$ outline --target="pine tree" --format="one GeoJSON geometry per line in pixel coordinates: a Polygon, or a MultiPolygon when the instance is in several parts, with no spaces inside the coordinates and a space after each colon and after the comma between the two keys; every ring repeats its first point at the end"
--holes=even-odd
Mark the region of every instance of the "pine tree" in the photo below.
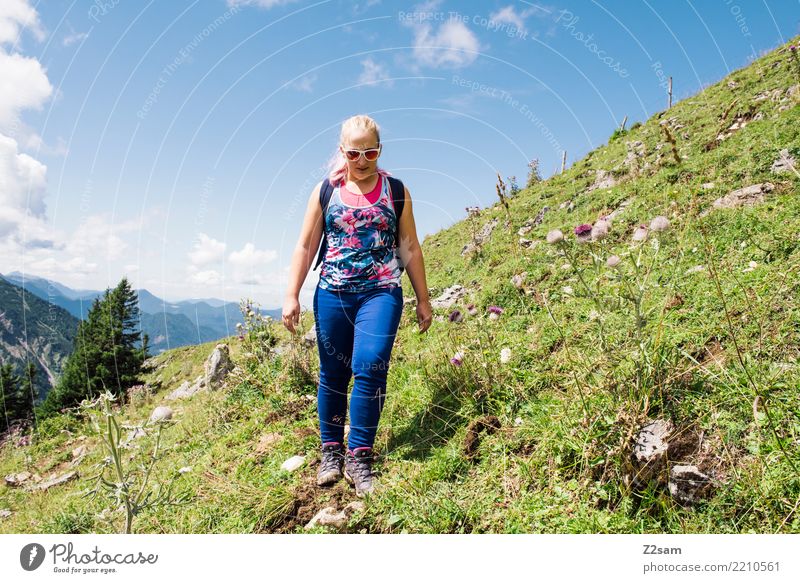
{"type": "Polygon", "coordinates": [[[18,378],[14,373],[14,368],[12,364],[4,364],[0,366],[0,414],[2,417],[0,420],[0,427],[6,430],[10,427],[10,423],[15,419],[15,396],[18,390],[18,378]]]}
{"type": "Polygon", "coordinates": [[[49,395],[41,411],[41,415],[49,415],[63,408],[77,405],[84,399],[91,399],[108,390],[117,395],[121,395],[131,386],[140,382],[139,375],[144,361],[147,357],[147,338],[137,347],[142,333],[138,330],[139,318],[138,297],[125,277],[113,290],[107,289],[102,298],[95,299],[86,319],[79,324],[75,348],[65,364],[62,376],[58,384],[49,395]]]}
{"type": "MultiPolygon", "coordinates": [[[[13,364],[7,364],[0,366],[0,428],[7,430],[15,420],[29,418],[33,406],[26,394],[30,386],[27,378],[22,379],[15,373],[13,364]]],[[[26,371],[26,377],[33,367],[33,373],[35,376],[35,366],[29,362],[26,371]]]]}

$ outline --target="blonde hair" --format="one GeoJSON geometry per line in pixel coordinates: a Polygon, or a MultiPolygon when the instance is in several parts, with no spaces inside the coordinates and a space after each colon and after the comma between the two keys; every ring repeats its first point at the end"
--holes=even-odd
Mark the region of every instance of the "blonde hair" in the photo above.
{"type": "MultiPolygon", "coordinates": [[[[371,132],[375,135],[378,145],[380,145],[380,129],[378,125],[371,117],[362,114],[353,116],[345,120],[342,124],[340,134],[340,144],[344,144],[352,133],[359,131],[366,131],[371,132]]],[[[347,177],[347,161],[338,148],[329,162],[329,181],[334,185],[345,181],[347,177]]],[[[378,166],[377,171],[379,175],[387,177],[392,174],[378,166]]]]}

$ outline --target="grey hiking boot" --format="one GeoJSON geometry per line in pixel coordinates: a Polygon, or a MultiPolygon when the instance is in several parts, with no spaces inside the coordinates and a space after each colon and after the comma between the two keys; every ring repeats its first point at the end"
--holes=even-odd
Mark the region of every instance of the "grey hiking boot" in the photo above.
{"type": "Polygon", "coordinates": [[[372,470],[372,464],[374,460],[373,450],[368,447],[359,447],[352,451],[347,451],[345,455],[345,461],[344,476],[347,481],[355,486],[357,496],[360,497],[373,492],[377,482],[372,470]]]}
{"type": "Polygon", "coordinates": [[[322,445],[322,457],[317,474],[317,484],[320,486],[330,485],[342,478],[342,469],[344,462],[344,450],[341,443],[333,442],[329,442],[322,445]]]}

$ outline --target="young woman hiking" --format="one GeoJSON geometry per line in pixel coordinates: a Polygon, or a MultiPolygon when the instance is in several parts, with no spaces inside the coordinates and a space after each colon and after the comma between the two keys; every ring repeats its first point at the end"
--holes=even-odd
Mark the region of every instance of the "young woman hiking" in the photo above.
{"type": "Polygon", "coordinates": [[[401,279],[403,268],[407,271],[417,298],[416,310],[420,332],[425,332],[431,324],[432,313],[421,249],[417,237],[410,194],[407,188],[393,194],[389,173],[377,166],[382,147],[378,125],[369,116],[359,115],[343,121],[337,157],[327,181],[333,189],[324,216],[320,196],[326,180],[317,185],[310,195],[301,233],[293,254],[283,312],[283,323],[293,334],[300,317],[299,293],[323,236],[327,245],[313,302],[320,366],[320,379],[317,398],[322,448],[322,457],[317,476],[318,485],[331,485],[343,476],[354,485],[358,497],[373,491],[376,482],[373,473],[373,446],[386,392],[386,381],[391,353],[403,306],[401,279]],[[348,385],[352,374],[354,382],[350,403],[350,430],[346,449],[344,439],[348,385]]]}

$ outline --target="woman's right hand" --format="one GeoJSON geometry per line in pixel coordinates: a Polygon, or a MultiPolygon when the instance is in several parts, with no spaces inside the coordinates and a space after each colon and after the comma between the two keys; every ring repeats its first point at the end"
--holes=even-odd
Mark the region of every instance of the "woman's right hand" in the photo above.
{"type": "Polygon", "coordinates": [[[299,301],[297,297],[287,297],[285,300],[282,313],[282,318],[284,326],[293,334],[295,333],[295,326],[299,324],[299,320],[301,309],[299,301]]]}

